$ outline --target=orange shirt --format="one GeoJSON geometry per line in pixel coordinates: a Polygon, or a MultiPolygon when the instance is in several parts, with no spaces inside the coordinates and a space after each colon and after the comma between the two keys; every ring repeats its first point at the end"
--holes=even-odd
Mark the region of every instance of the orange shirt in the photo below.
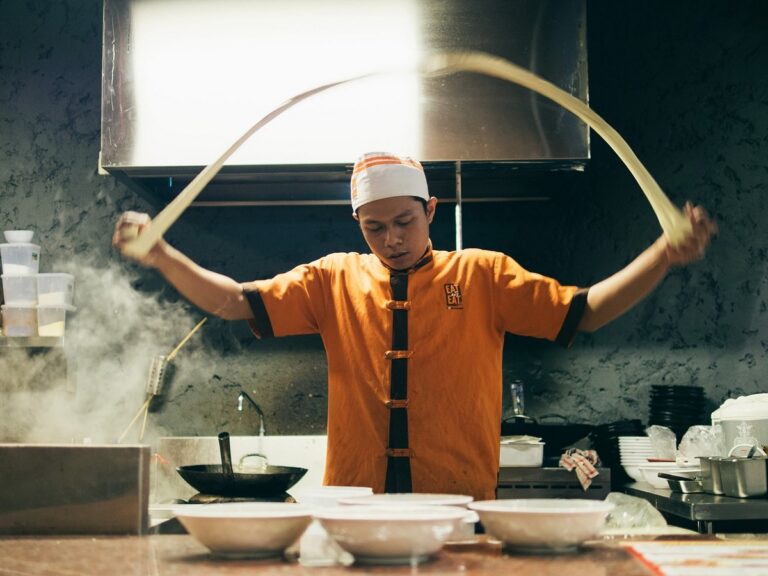
{"type": "MultiPolygon", "coordinates": [[[[553,279],[526,271],[510,257],[497,252],[469,249],[456,252],[432,251],[432,261],[408,274],[408,348],[413,352],[408,362],[408,428],[413,492],[469,494],[478,499],[494,498],[498,471],[502,389],[502,352],[505,332],[571,343],[587,292],[561,285],[553,279]]],[[[255,314],[250,326],[258,337],[320,333],[328,359],[328,447],[325,483],[332,485],[362,485],[383,492],[386,469],[389,417],[390,363],[383,354],[391,348],[392,330],[390,271],[373,255],[339,252],[268,279],[243,284],[255,314]]]]}

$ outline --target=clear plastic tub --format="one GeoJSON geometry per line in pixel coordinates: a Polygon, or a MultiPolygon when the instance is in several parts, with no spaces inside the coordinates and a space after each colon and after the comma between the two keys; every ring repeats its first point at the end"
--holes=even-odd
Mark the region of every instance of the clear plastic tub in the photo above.
{"type": "Polygon", "coordinates": [[[37,335],[37,311],[35,306],[27,306],[1,305],[2,313],[4,334],[9,337],[29,337],[37,335]]]}
{"type": "Polygon", "coordinates": [[[44,337],[60,337],[64,336],[66,325],[66,318],[67,312],[76,309],[72,306],[62,305],[50,306],[37,306],[37,331],[39,336],[44,337]]]}
{"type": "Polygon", "coordinates": [[[8,243],[6,244],[0,244],[0,256],[2,263],[2,270],[4,275],[29,275],[39,273],[40,246],[34,244],[24,243],[8,243]]]}
{"type": "Polygon", "coordinates": [[[500,466],[515,467],[541,467],[543,464],[543,454],[544,442],[536,443],[505,443],[500,446],[500,466]]]}
{"type": "Polygon", "coordinates": [[[2,274],[2,284],[5,304],[10,305],[33,305],[37,304],[37,279],[35,275],[10,275],[2,274]]]}
{"type": "Polygon", "coordinates": [[[61,273],[46,273],[37,275],[37,301],[40,306],[72,305],[74,296],[74,278],[71,274],[61,273]]]}

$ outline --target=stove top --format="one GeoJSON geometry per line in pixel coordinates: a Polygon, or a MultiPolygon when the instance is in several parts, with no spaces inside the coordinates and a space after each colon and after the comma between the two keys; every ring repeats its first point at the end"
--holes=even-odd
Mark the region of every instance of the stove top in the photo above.
{"type": "Polygon", "coordinates": [[[241,502],[245,503],[250,502],[295,502],[292,496],[287,493],[269,497],[232,497],[217,495],[198,493],[188,499],[185,503],[192,504],[234,503],[241,502]]]}

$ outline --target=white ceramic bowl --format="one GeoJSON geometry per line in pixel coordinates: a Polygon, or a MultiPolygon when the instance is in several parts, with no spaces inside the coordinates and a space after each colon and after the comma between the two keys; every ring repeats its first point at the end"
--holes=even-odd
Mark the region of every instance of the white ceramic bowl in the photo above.
{"type": "Polygon", "coordinates": [[[32,239],[35,231],[29,230],[8,230],[4,232],[4,237],[8,243],[29,243],[32,239]]]}
{"type": "Polygon", "coordinates": [[[448,506],[431,506],[395,507],[347,505],[334,508],[328,508],[316,511],[315,517],[338,545],[354,556],[356,562],[367,564],[415,564],[426,560],[438,552],[459,526],[468,512],[463,508],[448,506]]]}
{"type": "Polygon", "coordinates": [[[480,520],[488,534],[501,541],[507,550],[534,553],[557,553],[574,551],[585,541],[595,537],[603,526],[608,515],[614,508],[613,504],[597,500],[575,499],[511,499],[473,502],[467,506],[479,514],[480,520]]]}
{"type": "Polygon", "coordinates": [[[300,537],[312,520],[312,509],[298,504],[278,502],[280,503],[240,503],[210,504],[185,511],[182,506],[174,512],[182,524],[193,537],[217,556],[236,558],[260,558],[278,556],[300,537]]]}
{"type": "Polygon", "coordinates": [[[669,489],[669,484],[667,480],[658,477],[658,472],[668,472],[680,467],[674,462],[666,462],[650,463],[650,462],[640,466],[640,471],[642,474],[645,482],[656,488],[669,489]]]}
{"type": "Polygon", "coordinates": [[[642,454],[644,455],[622,455],[620,458],[621,461],[639,461],[648,462],[649,458],[653,458],[653,455],[642,454]]]}
{"type": "MultiPolygon", "coordinates": [[[[398,507],[429,506],[453,506],[465,508],[473,500],[473,496],[452,494],[420,493],[389,493],[340,499],[339,503],[343,505],[352,505],[398,507]]],[[[477,513],[467,509],[465,516],[456,531],[446,540],[452,543],[476,541],[475,526],[479,519],[477,513]]]]}
{"type": "Polygon", "coordinates": [[[642,454],[622,454],[620,457],[621,460],[630,460],[628,459],[648,461],[650,458],[654,458],[653,454],[644,453],[642,454]]]}
{"type": "Polygon", "coordinates": [[[644,477],[641,471],[639,466],[628,465],[624,464],[623,468],[628,476],[637,482],[645,482],[644,477]]]}

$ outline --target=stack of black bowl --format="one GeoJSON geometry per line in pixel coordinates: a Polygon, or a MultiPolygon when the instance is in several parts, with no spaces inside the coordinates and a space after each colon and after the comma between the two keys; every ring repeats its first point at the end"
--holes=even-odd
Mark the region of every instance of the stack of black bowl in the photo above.
{"type": "Polygon", "coordinates": [[[592,442],[603,466],[611,469],[611,483],[613,489],[630,482],[635,482],[626,473],[621,463],[621,459],[618,438],[622,436],[645,436],[644,427],[639,419],[630,419],[596,426],[592,433],[592,442]]]}
{"type": "Polygon", "coordinates": [[[676,435],[678,443],[691,425],[708,425],[707,402],[703,388],[698,386],[680,385],[652,385],[649,406],[649,425],[655,425],[664,426],[671,429],[676,435]]]}

